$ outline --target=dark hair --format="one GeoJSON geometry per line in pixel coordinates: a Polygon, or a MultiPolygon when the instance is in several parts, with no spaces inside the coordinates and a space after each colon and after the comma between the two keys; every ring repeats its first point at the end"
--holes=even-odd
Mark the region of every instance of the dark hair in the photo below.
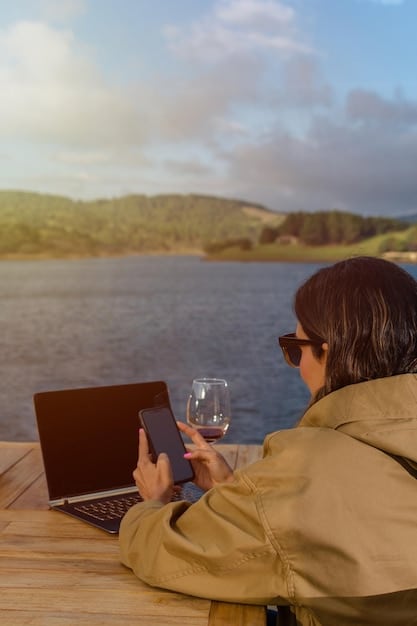
{"type": "MultiPolygon", "coordinates": [[[[361,256],[349,259],[319,270],[296,291],[294,307],[297,318],[307,336],[312,339],[328,343],[325,379],[325,385],[314,395],[313,402],[335,390],[353,383],[405,373],[417,372],[417,282],[411,275],[394,263],[378,258],[361,256]]],[[[313,353],[318,359],[322,354],[322,348],[312,346],[313,353]]]]}

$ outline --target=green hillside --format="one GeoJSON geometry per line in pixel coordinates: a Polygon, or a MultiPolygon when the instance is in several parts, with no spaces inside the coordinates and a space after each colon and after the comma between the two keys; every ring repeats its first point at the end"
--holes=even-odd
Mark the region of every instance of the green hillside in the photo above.
{"type": "Polygon", "coordinates": [[[300,213],[288,214],[278,227],[264,226],[257,244],[251,246],[243,245],[239,242],[227,241],[209,245],[206,250],[209,260],[268,261],[297,262],[332,262],[353,256],[362,255],[380,256],[404,262],[417,262],[417,226],[408,224],[399,220],[382,217],[362,217],[358,215],[335,211],[304,214],[300,213]]]}
{"type": "Polygon", "coordinates": [[[311,246],[299,242],[285,243],[258,244],[249,249],[243,249],[238,245],[228,247],[208,255],[208,260],[237,261],[260,261],[299,262],[333,262],[354,256],[362,255],[381,256],[395,261],[417,263],[417,253],[415,243],[410,246],[410,242],[417,242],[417,229],[413,227],[404,231],[396,232],[386,235],[377,235],[352,244],[332,244],[311,246]]]}
{"type": "Polygon", "coordinates": [[[260,206],[237,200],[191,194],[150,196],[136,195],[90,201],[75,201],[68,198],[43,194],[12,191],[0,191],[0,258],[61,258],[161,253],[165,254],[204,254],[210,260],[276,261],[332,261],[358,254],[385,255],[413,261],[417,258],[417,226],[385,218],[364,218],[356,215],[335,211],[328,212],[279,214],[260,206]]]}
{"type": "Polygon", "coordinates": [[[0,193],[0,258],[27,258],[48,257],[55,258],[153,253],[201,253],[205,246],[214,242],[234,238],[256,242],[265,224],[275,226],[283,220],[283,216],[256,205],[237,200],[195,195],[165,195],[155,196],[133,195],[112,199],[104,199],[92,201],[75,201],[68,198],[44,194],[4,191],[0,193]]]}

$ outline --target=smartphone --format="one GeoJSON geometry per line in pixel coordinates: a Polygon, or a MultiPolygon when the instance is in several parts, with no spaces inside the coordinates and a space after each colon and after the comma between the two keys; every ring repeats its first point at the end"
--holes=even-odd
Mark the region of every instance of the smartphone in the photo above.
{"type": "Polygon", "coordinates": [[[153,461],[156,462],[157,457],[161,452],[165,452],[169,457],[173,473],[174,483],[178,484],[193,480],[194,474],[190,460],[184,459],[184,453],[186,453],[186,449],[172,411],[168,406],[159,407],[149,408],[139,411],[139,417],[142,426],[146,432],[153,461]]]}

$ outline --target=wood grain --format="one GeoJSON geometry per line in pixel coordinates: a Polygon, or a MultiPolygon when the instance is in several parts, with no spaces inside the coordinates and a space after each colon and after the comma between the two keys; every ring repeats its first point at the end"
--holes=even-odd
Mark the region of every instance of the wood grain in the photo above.
{"type": "MultiPolygon", "coordinates": [[[[151,587],[142,582],[120,563],[118,541],[116,537],[58,512],[48,510],[47,490],[39,443],[0,442],[0,624],[7,626],[20,626],[27,624],[34,626],[114,626],[241,626],[265,626],[265,607],[210,601],[151,587]]],[[[252,462],[261,456],[260,446],[236,446],[223,444],[218,447],[233,468],[252,462]]]]}
{"type": "Polygon", "coordinates": [[[43,466],[40,449],[38,444],[22,444],[16,443],[12,444],[0,442],[0,458],[2,459],[0,477],[0,508],[8,508],[39,479],[45,483],[43,466]]]}
{"type": "Polygon", "coordinates": [[[261,606],[236,604],[212,601],[210,609],[209,620],[209,626],[260,626],[266,624],[266,608],[261,606]]]}

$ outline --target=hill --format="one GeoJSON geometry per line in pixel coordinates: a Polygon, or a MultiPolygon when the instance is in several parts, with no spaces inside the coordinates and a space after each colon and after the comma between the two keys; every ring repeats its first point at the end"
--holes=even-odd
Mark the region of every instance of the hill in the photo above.
{"type": "Polygon", "coordinates": [[[242,201],[193,194],[185,195],[180,194],[151,196],[132,195],[111,199],[101,199],[93,201],[75,201],[65,197],[15,191],[2,191],[0,195],[0,258],[30,258],[45,257],[58,258],[88,256],[102,256],[149,253],[201,253],[206,244],[227,239],[231,237],[256,242],[264,225],[277,226],[285,217],[261,206],[242,201]]]}
{"type": "Polygon", "coordinates": [[[332,210],[313,213],[291,213],[277,226],[268,225],[263,228],[257,244],[250,246],[245,242],[229,240],[208,245],[206,251],[210,260],[270,261],[332,262],[352,256],[361,255],[383,256],[404,262],[417,262],[417,225],[410,225],[400,220],[383,217],[364,217],[354,214],[332,210]]]}

